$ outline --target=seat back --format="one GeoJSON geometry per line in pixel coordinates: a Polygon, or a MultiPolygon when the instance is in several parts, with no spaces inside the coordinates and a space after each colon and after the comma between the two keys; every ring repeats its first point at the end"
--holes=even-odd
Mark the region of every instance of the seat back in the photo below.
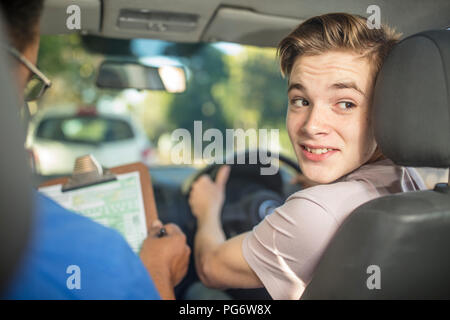
{"type": "MultiPolygon", "coordinates": [[[[357,208],[342,225],[322,257],[315,271],[311,282],[303,294],[302,299],[450,299],[450,252],[447,246],[450,242],[450,186],[446,184],[437,184],[433,190],[412,192],[390,195],[373,200],[357,208]]],[[[450,167],[450,31],[441,30],[425,32],[409,37],[398,44],[388,56],[377,78],[373,108],[376,139],[384,154],[397,164],[407,166],[450,167]]]]}
{"type": "Polygon", "coordinates": [[[305,291],[302,299],[450,299],[450,254],[446,245],[450,242],[450,188],[446,185],[433,190],[392,195],[376,199],[357,208],[342,226],[324,254],[316,270],[312,281],[305,291]]]}

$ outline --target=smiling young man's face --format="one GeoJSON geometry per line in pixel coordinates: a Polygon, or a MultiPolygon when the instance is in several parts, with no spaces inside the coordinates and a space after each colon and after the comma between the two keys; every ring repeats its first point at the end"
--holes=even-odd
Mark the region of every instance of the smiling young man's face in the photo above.
{"type": "Polygon", "coordinates": [[[297,57],[290,74],[288,95],[289,101],[287,116],[287,129],[303,173],[308,179],[318,183],[329,183],[334,181],[356,169],[369,160],[375,149],[376,145],[371,124],[369,105],[373,82],[372,77],[372,71],[368,60],[355,53],[344,51],[332,51],[317,55],[297,57]]]}

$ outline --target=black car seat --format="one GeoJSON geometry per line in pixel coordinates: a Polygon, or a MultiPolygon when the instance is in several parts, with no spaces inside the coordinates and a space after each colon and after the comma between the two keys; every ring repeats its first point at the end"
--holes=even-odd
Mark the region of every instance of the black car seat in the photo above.
{"type": "MultiPolygon", "coordinates": [[[[20,108],[23,104],[18,101],[17,89],[13,86],[15,81],[11,68],[12,60],[10,54],[0,45],[0,164],[0,291],[0,298],[4,296],[5,291],[19,268],[29,238],[32,213],[31,175],[24,146],[25,137],[24,129],[19,116],[20,108]]],[[[4,28],[0,11],[0,44],[6,44],[4,28]]]]}
{"type": "MultiPolygon", "coordinates": [[[[402,193],[379,198],[358,207],[341,226],[320,261],[302,299],[450,299],[450,252],[448,248],[450,241],[450,188],[447,182],[436,185],[433,190],[402,193]]],[[[417,167],[433,167],[446,168],[450,166],[450,30],[439,30],[423,32],[409,37],[400,42],[389,55],[377,79],[374,100],[375,132],[377,141],[385,155],[399,165],[417,167]]]]}

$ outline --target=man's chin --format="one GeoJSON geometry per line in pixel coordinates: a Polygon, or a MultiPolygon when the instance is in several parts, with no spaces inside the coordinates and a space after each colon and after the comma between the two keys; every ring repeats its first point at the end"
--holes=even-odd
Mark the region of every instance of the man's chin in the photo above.
{"type": "Polygon", "coordinates": [[[317,184],[328,184],[333,182],[340,178],[340,176],[336,174],[332,173],[331,173],[326,169],[314,168],[314,170],[308,170],[306,167],[304,170],[302,166],[302,172],[305,177],[309,180],[317,184]]]}
{"type": "Polygon", "coordinates": [[[342,171],[343,168],[339,169],[337,165],[339,161],[335,161],[336,159],[331,160],[333,161],[326,161],[332,159],[328,159],[324,161],[316,162],[301,158],[303,155],[297,155],[298,159],[300,158],[299,165],[302,171],[303,175],[312,181],[318,184],[328,184],[333,182],[337,180],[344,175],[342,171]]]}

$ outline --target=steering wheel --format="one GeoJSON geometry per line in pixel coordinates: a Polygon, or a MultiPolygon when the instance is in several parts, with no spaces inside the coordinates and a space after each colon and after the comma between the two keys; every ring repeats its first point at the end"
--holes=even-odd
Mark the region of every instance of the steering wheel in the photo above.
{"type": "MultiPolygon", "coordinates": [[[[255,150],[248,150],[242,154],[235,153],[232,159],[235,161],[223,161],[231,167],[230,175],[226,187],[225,201],[222,211],[222,224],[226,237],[229,238],[250,230],[261,221],[277,207],[283,204],[286,197],[283,187],[283,181],[279,170],[273,175],[265,175],[261,174],[263,168],[267,168],[272,164],[261,164],[259,154],[271,154],[265,151],[255,150]],[[238,163],[239,158],[242,164],[238,163]]],[[[183,192],[188,195],[192,185],[202,174],[208,174],[214,181],[218,171],[222,164],[212,164],[197,172],[183,187],[183,192]]],[[[277,156],[281,162],[295,170],[298,173],[302,173],[297,163],[282,155],[277,156]]]]}

